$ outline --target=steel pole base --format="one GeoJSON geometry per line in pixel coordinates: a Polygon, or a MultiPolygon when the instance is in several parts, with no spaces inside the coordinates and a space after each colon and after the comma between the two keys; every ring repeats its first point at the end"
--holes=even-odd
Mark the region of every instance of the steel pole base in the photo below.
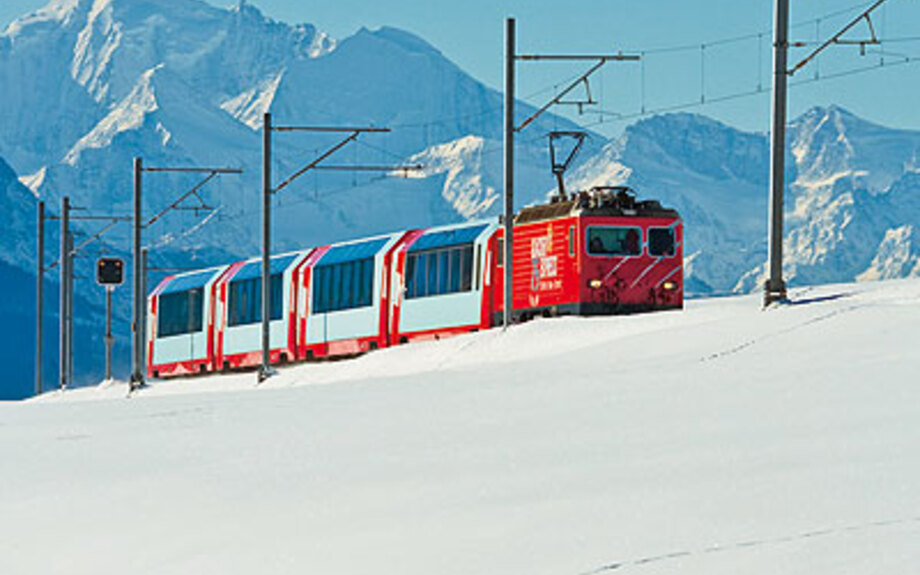
{"type": "Polygon", "coordinates": [[[782,280],[775,281],[767,280],[765,284],[764,297],[764,306],[765,308],[774,303],[787,301],[788,299],[785,282],[782,280]]]}
{"type": "Polygon", "coordinates": [[[269,366],[260,366],[257,373],[257,384],[260,384],[267,380],[272,376],[276,375],[276,370],[269,366]]]}
{"type": "Polygon", "coordinates": [[[144,377],[137,374],[132,374],[129,380],[129,393],[148,387],[144,377]]]}

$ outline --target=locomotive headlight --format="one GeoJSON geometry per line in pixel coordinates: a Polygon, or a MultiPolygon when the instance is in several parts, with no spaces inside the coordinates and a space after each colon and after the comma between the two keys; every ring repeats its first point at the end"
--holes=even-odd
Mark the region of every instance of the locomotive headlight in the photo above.
{"type": "Polygon", "coordinates": [[[667,281],[662,286],[665,290],[670,291],[677,289],[677,285],[675,282],[667,281]]]}
{"type": "Polygon", "coordinates": [[[603,281],[600,279],[594,279],[589,282],[589,286],[594,289],[598,289],[603,286],[603,281]]]}

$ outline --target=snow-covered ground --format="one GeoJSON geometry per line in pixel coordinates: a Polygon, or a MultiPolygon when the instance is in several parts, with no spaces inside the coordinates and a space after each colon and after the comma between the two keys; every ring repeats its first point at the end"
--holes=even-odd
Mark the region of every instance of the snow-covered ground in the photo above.
{"type": "Polygon", "coordinates": [[[290,368],[258,389],[252,373],[161,383],[126,399],[124,385],[51,394],[30,402],[0,404],[0,573],[190,573],[457,574],[581,575],[589,573],[774,574],[914,573],[920,561],[920,280],[795,289],[796,304],[760,312],[757,296],[691,301],[684,312],[626,317],[535,321],[503,333],[494,331],[377,352],[356,360],[290,368]]]}

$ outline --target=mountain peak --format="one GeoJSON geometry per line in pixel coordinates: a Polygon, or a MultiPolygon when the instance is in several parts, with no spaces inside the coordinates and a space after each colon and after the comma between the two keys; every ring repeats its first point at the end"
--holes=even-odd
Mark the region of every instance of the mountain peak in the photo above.
{"type": "Polygon", "coordinates": [[[866,120],[837,105],[812,107],[789,124],[790,148],[802,178],[800,184],[823,187],[843,177],[857,178],[860,184],[873,192],[883,192],[898,178],[920,146],[920,133],[888,128],[866,120]]]}
{"type": "Polygon", "coordinates": [[[64,23],[69,20],[81,5],[91,5],[93,0],[51,0],[47,5],[17,18],[10,23],[0,36],[15,38],[31,26],[46,23],[64,23]]]}
{"type": "Polygon", "coordinates": [[[371,30],[365,27],[360,28],[351,39],[360,41],[363,40],[369,40],[380,41],[395,45],[408,52],[438,56],[442,56],[442,53],[432,45],[420,37],[406,30],[388,26],[384,26],[375,30],[371,30]]]}
{"type": "Polygon", "coordinates": [[[764,141],[756,135],[745,133],[709,117],[690,113],[675,113],[657,115],[639,122],[627,128],[621,143],[624,158],[639,164],[648,162],[643,158],[656,157],[659,163],[665,158],[677,165],[692,166],[698,173],[717,178],[734,178],[759,184],[764,181],[765,175],[760,169],[751,167],[761,165],[768,152],[764,141]]]}

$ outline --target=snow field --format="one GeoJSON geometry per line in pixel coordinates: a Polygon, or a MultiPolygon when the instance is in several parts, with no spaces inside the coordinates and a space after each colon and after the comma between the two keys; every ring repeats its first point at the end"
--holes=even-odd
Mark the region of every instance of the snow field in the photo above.
{"type": "Polygon", "coordinates": [[[906,280],[794,290],[796,304],[760,312],[758,296],[691,301],[683,312],[612,318],[563,318],[380,351],[355,360],[289,367],[257,389],[253,373],[163,382],[126,399],[124,384],[49,394],[31,402],[0,404],[0,573],[380,573],[420,574],[747,573],[909,573],[920,558],[920,459],[917,452],[920,358],[920,281],[906,280]]]}

